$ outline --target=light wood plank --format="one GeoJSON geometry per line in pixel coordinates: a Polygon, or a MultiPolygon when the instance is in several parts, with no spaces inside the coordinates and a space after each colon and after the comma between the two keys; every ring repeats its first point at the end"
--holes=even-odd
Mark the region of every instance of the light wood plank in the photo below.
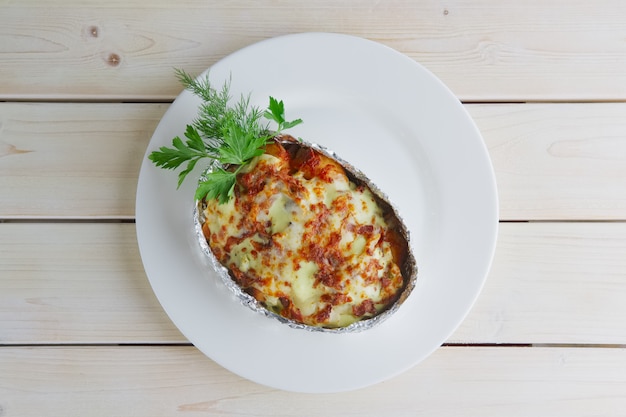
{"type": "Polygon", "coordinates": [[[3,417],[56,416],[96,416],[129,415],[146,417],[196,415],[244,416],[382,416],[498,416],[622,416],[626,403],[626,349],[550,348],[441,348],[421,364],[390,380],[364,389],[345,393],[312,395],[278,391],[241,379],[215,364],[192,347],[54,348],[0,348],[0,407],[3,417]]]}
{"type": "Polygon", "coordinates": [[[449,342],[468,343],[569,343],[626,344],[626,247],[626,223],[501,223],[493,266],[484,289],[471,312],[449,342]]]}
{"type": "Polygon", "coordinates": [[[21,224],[0,223],[0,317],[0,343],[105,343],[186,342],[164,312],[153,293],[145,274],[138,250],[134,225],[113,223],[97,224],[86,223],[72,224],[39,223],[21,224]]]}
{"type": "MultiPolygon", "coordinates": [[[[118,103],[85,105],[78,103],[0,103],[0,208],[0,218],[133,218],[137,177],[146,147],[155,127],[167,108],[168,104],[140,104],[118,103]]],[[[512,104],[466,105],[482,132],[490,153],[499,189],[500,215],[501,220],[626,220],[626,123],[623,116],[626,112],[626,103],[596,103],[591,104],[512,104]]]]}
{"type": "Polygon", "coordinates": [[[500,206],[500,218],[504,220],[626,220],[626,105],[614,103],[597,103],[593,104],[536,104],[466,105],[467,109],[475,120],[485,139],[496,174],[500,206]]]}
{"type": "Polygon", "coordinates": [[[175,3],[164,0],[146,2],[139,0],[101,2],[36,0],[6,3],[0,15],[0,81],[0,99],[117,98],[150,100],[174,97],[180,91],[171,67],[184,67],[193,72],[201,71],[228,54],[263,39],[296,32],[319,31],[347,33],[379,41],[408,55],[435,73],[463,100],[482,101],[573,100],[626,100],[626,27],[622,18],[626,13],[626,3],[614,0],[588,2],[489,0],[439,2],[404,0],[381,2],[377,0],[320,0],[300,2],[295,7],[292,1],[211,1],[187,0],[175,3]]]}
{"type": "Polygon", "coordinates": [[[0,191],[3,197],[0,203],[0,218],[134,218],[135,196],[140,165],[148,143],[157,124],[168,106],[163,104],[98,104],[0,103],[0,191]]]}
{"type": "MultiPolygon", "coordinates": [[[[155,343],[186,342],[166,316],[152,292],[138,255],[134,224],[34,224],[5,223],[0,227],[0,344],[85,343],[155,343]]],[[[626,223],[504,223],[501,227],[494,265],[481,295],[464,323],[448,341],[452,343],[525,343],[626,344],[626,285],[626,223]]]]}

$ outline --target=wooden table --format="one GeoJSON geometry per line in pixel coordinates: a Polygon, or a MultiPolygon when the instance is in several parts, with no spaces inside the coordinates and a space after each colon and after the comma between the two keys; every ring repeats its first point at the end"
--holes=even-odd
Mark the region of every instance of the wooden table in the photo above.
{"type": "Polygon", "coordinates": [[[408,0],[283,1],[113,0],[105,2],[69,0],[0,0],[0,398],[0,416],[304,416],[384,415],[389,416],[626,416],[626,3],[620,1],[408,0]],[[496,173],[500,202],[500,230],[494,264],[483,292],[466,320],[443,347],[418,366],[386,382],[348,393],[316,395],[282,392],[244,380],[218,366],[192,346],[169,320],[151,290],[138,253],[134,222],[134,201],[140,163],[153,130],[180,88],[171,68],[180,66],[195,74],[237,49],[272,36],[311,31],[348,33],[381,42],[415,59],[443,80],[463,102],[484,135],[496,173]]]}

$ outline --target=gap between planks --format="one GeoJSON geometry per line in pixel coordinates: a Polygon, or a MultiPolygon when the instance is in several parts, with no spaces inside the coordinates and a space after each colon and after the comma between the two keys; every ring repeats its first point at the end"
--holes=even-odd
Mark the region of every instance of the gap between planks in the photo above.
{"type": "MultiPolygon", "coordinates": [[[[482,347],[505,348],[556,348],[560,349],[565,348],[590,348],[595,349],[599,348],[606,349],[626,349],[626,344],[600,344],[596,343],[588,344],[564,343],[444,343],[439,347],[458,348],[475,348],[482,347]]],[[[161,343],[25,343],[0,343],[0,349],[5,348],[18,348],[22,347],[33,348],[84,347],[176,347],[190,347],[195,345],[189,342],[163,342],[161,343]]]]}
{"type": "MultiPolygon", "coordinates": [[[[27,224],[35,223],[40,224],[48,223],[65,224],[85,224],[96,223],[105,224],[110,223],[135,224],[137,219],[133,218],[49,218],[0,218],[0,224],[4,223],[27,224]]],[[[557,219],[517,220],[513,219],[499,220],[499,224],[532,223],[543,223],[548,224],[553,223],[558,224],[563,223],[567,224],[584,223],[596,223],[600,224],[605,223],[609,224],[613,223],[617,224],[626,222],[626,218],[622,219],[557,219]]]]}

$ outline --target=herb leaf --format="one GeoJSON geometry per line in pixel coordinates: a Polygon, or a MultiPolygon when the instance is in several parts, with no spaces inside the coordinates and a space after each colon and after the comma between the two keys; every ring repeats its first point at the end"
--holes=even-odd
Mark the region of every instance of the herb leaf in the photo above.
{"type": "Polygon", "coordinates": [[[222,168],[217,168],[205,177],[207,178],[200,182],[196,190],[195,197],[198,201],[204,198],[211,199],[217,199],[220,204],[226,203],[234,195],[234,188],[236,181],[236,172],[227,171],[222,168]]]}
{"type": "Polygon", "coordinates": [[[219,149],[219,155],[217,159],[223,164],[231,164],[240,165],[244,164],[255,156],[260,156],[263,152],[262,148],[267,142],[268,136],[258,136],[238,124],[234,122],[228,125],[224,133],[222,146],[219,149]]]}
{"type": "Polygon", "coordinates": [[[185,134],[187,140],[185,144],[178,136],[174,138],[172,142],[173,148],[162,147],[157,151],[153,152],[149,155],[149,159],[154,162],[156,166],[166,169],[173,169],[177,168],[184,163],[188,162],[186,169],[179,174],[178,189],[181,185],[188,173],[192,171],[198,160],[209,156],[204,143],[193,127],[188,125],[185,134]]]}
{"type": "Polygon", "coordinates": [[[177,136],[172,141],[172,147],[161,147],[147,156],[158,167],[165,169],[176,169],[186,162],[186,167],[178,175],[178,188],[187,176],[193,170],[200,159],[208,158],[218,162],[221,166],[216,168],[206,175],[204,180],[200,181],[196,190],[196,199],[216,199],[221,203],[227,202],[234,194],[237,173],[254,158],[264,153],[264,146],[282,131],[302,123],[301,119],[286,122],[283,102],[271,97],[268,109],[263,112],[256,107],[250,105],[250,96],[242,96],[234,106],[230,106],[230,80],[226,81],[220,90],[213,89],[208,76],[196,79],[184,71],[176,69],[176,75],[184,87],[202,100],[197,117],[191,125],[187,125],[185,133],[186,141],[177,136]],[[262,117],[277,123],[277,130],[272,132],[260,122],[262,117]]]}
{"type": "Polygon", "coordinates": [[[264,117],[268,119],[276,122],[278,126],[277,133],[295,126],[303,122],[301,119],[296,119],[292,121],[286,122],[285,115],[284,104],[282,100],[279,101],[273,97],[270,96],[268,109],[264,113],[264,117]]]}

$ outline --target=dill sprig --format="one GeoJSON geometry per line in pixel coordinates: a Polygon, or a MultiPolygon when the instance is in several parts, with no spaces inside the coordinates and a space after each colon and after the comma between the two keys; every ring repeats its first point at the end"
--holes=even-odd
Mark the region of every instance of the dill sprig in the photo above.
{"type": "Polygon", "coordinates": [[[269,98],[269,107],[263,111],[256,107],[250,105],[250,95],[240,97],[239,101],[230,107],[230,80],[225,81],[221,89],[217,90],[211,86],[208,75],[203,78],[195,78],[182,70],[176,70],[176,75],[184,87],[202,100],[197,117],[186,129],[184,142],[179,136],[172,139],[172,147],[160,147],[158,151],[152,152],[148,157],[155,165],[164,169],[175,169],[187,162],[186,167],[178,174],[178,188],[200,159],[209,158],[219,163],[198,185],[195,195],[196,199],[216,199],[221,203],[225,203],[233,196],[237,173],[255,157],[262,155],[266,144],[282,131],[302,123],[301,119],[290,121],[285,120],[284,103],[272,97],[269,98]],[[272,132],[268,125],[261,122],[262,118],[275,122],[278,128],[272,132]]]}

